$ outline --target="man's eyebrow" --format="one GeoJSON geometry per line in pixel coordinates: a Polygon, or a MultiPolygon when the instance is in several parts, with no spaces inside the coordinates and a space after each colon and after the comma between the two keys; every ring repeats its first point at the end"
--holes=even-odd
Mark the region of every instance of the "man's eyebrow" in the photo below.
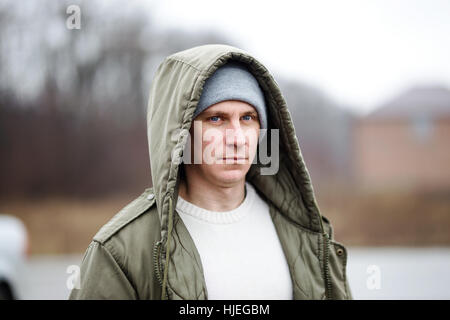
{"type": "Polygon", "coordinates": [[[249,110],[249,111],[244,112],[244,115],[256,115],[254,116],[258,115],[257,111],[253,110],[249,110]]]}
{"type": "MultiPolygon", "coordinates": [[[[204,116],[212,116],[212,115],[216,116],[220,116],[225,117],[229,115],[228,113],[221,111],[214,111],[210,110],[208,111],[204,111],[204,116]]],[[[245,115],[253,115],[257,116],[259,114],[255,111],[253,110],[249,110],[242,113],[245,115]]]]}

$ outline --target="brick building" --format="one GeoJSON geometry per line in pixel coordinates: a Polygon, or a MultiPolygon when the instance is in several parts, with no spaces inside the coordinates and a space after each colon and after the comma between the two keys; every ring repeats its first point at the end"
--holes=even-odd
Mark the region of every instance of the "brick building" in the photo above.
{"type": "Polygon", "coordinates": [[[357,120],[353,128],[353,155],[355,179],[359,185],[366,189],[385,189],[430,190],[435,191],[450,190],[450,90],[442,87],[417,87],[406,91],[366,116],[357,120]]]}

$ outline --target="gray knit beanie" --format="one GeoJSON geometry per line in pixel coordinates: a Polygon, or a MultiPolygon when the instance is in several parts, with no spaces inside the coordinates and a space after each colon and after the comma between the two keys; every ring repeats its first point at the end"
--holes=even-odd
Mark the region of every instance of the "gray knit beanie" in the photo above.
{"type": "Polygon", "coordinates": [[[210,106],[223,101],[230,100],[239,100],[250,104],[255,108],[258,113],[260,124],[260,129],[267,129],[267,112],[265,100],[263,92],[254,76],[248,70],[246,66],[242,63],[233,61],[227,63],[215,71],[211,77],[207,79],[204,85],[201,97],[194,113],[193,118],[195,117],[210,106]]]}

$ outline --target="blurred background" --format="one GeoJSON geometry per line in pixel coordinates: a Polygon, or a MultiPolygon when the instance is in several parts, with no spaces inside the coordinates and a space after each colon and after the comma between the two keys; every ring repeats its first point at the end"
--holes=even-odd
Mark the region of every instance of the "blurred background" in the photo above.
{"type": "Polygon", "coordinates": [[[248,51],[266,65],[278,82],[287,101],[322,214],[332,221],[336,240],[349,249],[347,273],[355,299],[450,299],[450,293],[450,6],[447,0],[425,1],[236,1],[218,2],[202,0],[182,1],[30,1],[0,0],[0,213],[9,218],[7,226],[0,230],[0,288],[9,286],[19,299],[67,299],[71,278],[93,236],[112,216],[152,184],[146,133],[146,108],[150,84],[157,67],[168,54],[199,45],[213,43],[229,44],[248,51]],[[6,255],[18,255],[9,273],[6,255]],[[7,232],[15,229],[15,236],[7,238],[7,232]]]}

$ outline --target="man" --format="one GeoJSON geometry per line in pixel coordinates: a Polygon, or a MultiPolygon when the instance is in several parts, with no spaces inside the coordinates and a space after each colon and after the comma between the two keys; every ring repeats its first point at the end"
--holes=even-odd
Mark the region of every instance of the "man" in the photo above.
{"type": "Polygon", "coordinates": [[[157,70],[151,88],[147,114],[149,147],[153,187],[148,189],[111,219],[94,237],[84,256],[81,268],[80,288],[72,291],[70,299],[350,299],[351,295],[346,276],[346,248],[333,240],[331,224],[319,212],[306,166],[303,161],[289,112],[278,86],[268,71],[260,62],[245,51],[227,45],[205,45],[176,53],[166,58],[157,70]],[[277,170],[268,175],[265,164],[255,161],[263,137],[272,138],[271,128],[279,130],[279,148],[270,146],[277,170]]]}
{"type": "Polygon", "coordinates": [[[194,124],[190,132],[194,142],[190,152],[195,156],[190,159],[190,164],[184,164],[185,174],[180,182],[179,193],[176,209],[190,233],[199,252],[204,273],[209,299],[292,299],[292,286],[288,265],[271,219],[268,205],[245,179],[256,154],[260,128],[267,129],[267,115],[264,94],[257,81],[244,65],[236,62],[228,62],[214,73],[205,83],[201,97],[194,114],[194,124]],[[200,163],[191,162],[197,158],[200,163]],[[195,150],[195,141],[199,147],[195,150]]]}

